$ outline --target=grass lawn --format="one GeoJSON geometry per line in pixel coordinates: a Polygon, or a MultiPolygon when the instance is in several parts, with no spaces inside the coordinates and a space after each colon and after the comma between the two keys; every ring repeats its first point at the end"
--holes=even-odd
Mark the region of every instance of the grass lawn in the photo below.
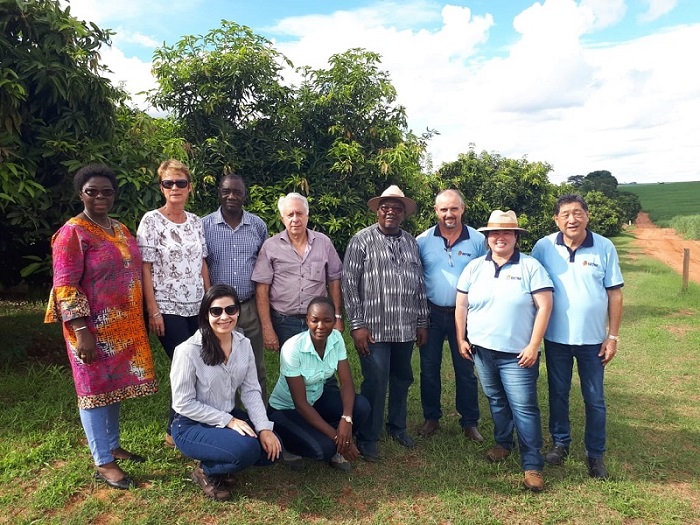
{"type": "Polygon", "coordinates": [[[700,213],[700,181],[694,182],[682,182],[658,184],[646,184],[620,185],[617,189],[637,194],[640,200],[643,211],[649,213],[652,221],[659,226],[672,227],[671,220],[677,216],[695,215],[700,213]]]}
{"type": "MultiPolygon", "coordinates": [[[[488,464],[482,455],[492,443],[492,426],[486,402],[481,395],[483,444],[468,442],[461,436],[453,404],[454,382],[447,351],[444,358],[443,430],[409,451],[387,440],[380,443],[383,460],[376,465],[358,461],[352,473],[344,474],[310,461],[304,471],[290,471],[281,465],[251,469],[240,475],[233,501],[220,504],[206,499],[188,479],[193,462],[161,444],[168,405],[167,360],[155,345],[161,390],[158,395],[122,404],[122,441],[125,448],[149,457],[145,464],[127,466],[140,488],[125,492],[107,489],[91,480],[93,468],[77,412],[71,375],[62,365],[63,344],[56,326],[41,326],[42,304],[0,302],[0,358],[9,354],[13,359],[0,367],[0,523],[123,524],[228,523],[473,523],[676,524],[700,523],[700,287],[692,284],[688,293],[680,294],[680,277],[634,248],[630,235],[616,238],[625,277],[625,311],[618,357],[608,366],[606,382],[609,411],[607,464],[613,478],[605,483],[588,478],[582,446],[583,406],[577,389],[572,395],[573,453],[564,467],[545,467],[546,491],[540,495],[522,491],[518,454],[497,465],[488,464]],[[27,347],[31,355],[50,349],[49,360],[19,359],[27,347]]],[[[409,425],[413,431],[422,421],[419,396],[418,353],[413,357],[416,380],[409,397],[409,425]]],[[[545,429],[547,424],[546,372],[542,364],[539,393],[545,429]]],[[[269,354],[268,370],[275,370],[275,355],[269,354]]],[[[357,359],[351,351],[358,383],[357,359]]]]}

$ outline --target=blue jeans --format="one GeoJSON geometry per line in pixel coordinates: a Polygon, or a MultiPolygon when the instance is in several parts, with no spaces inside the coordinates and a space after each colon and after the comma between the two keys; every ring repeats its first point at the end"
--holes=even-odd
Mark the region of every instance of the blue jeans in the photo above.
{"type": "MultiPolygon", "coordinates": [[[[187,317],[171,314],[163,314],[164,330],[164,335],[158,338],[168,357],[172,362],[175,347],[189,338],[198,330],[198,316],[193,316],[187,317]]],[[[166,431],[167,434],[171,434],[171,430],[173,419],[177,413],[170,407],[166,431]]]]}
{"type": "MultiPolygon", "coordinates": [[[[221,428],[201,423],[178,414],[173,422],[172,436],[177,447],[185,456],[201,461],[202,468],[207,475],[223,475],[241,471],[253,465],[267,465],[271,463],[257,438],[241,435],[236,431],[227,427],[221,428]]],[[[254,428],[246,413],[241,410],[235,409],[230,413],[236,418],[245,420],[250,426],[254,428]]]]}
{"type": "Polygon", "coordinates": [[[388,410],[386,428],[388,433],[395,434],[405,431],[406,427],[408,389],[414,380],[411,365],[411,358],[414,342],[391,342],[369,343],[370,356],[359,357],[363,376],[361,393],[370,402],[371,410],[368,422],[358,434],[358,441],[363,442],[377,442],[380,436],[384,419],[384,412],[388,387],[388,410]]]}
{"type": "Polygon", "coordinates": [[[474,345],[475,353],[475,364],[484,393],[488,399],[494,425],[494,438],[496,443],[509,451],[514,447],[513,430],[517,431],[522,471],[533,470],[541,471],[545,462],[541,453],[542,443],[541,419],[537,394],[537,382],[539,374],[539,360],[530,368],[519,367],[517,354],[495,351],[474,345]]]}
{"type": "Polygon", "coordinates": [[[419,349],[420,355],[420,386],[423,415],[426,420],[437,420],[442,417],[441,402],[441,367],[444,341],[446,337],[450,347],[455,377],[456,386],[455,405],[460,416],[460,426],[465,427],[477,426],[479,419],[478,394],[477,380],[474,374],[474,363],[459,354],[455,327],[454,308],[448,309],[429,303],[430,311],[430,323],[427,344],[419,349]]]}
{"type": "MultiPolygon", "coordinates": [[[[269,408],[269,419],[275,423],[275,431],[280,435],[286,450],[292,453],[317,460],[329,461],[336,453],[337,447],[334,441],[308,423],[298,411],[293,409],[285,410],[277,410],[269,408]]],[[[343,414],[343,407],[340,392],[334,385],[329,388],[324,388],[323,395],[312,405],[322,418],[336,429],[343,414]]],[[[353,436],[363,427],[370,413],[370,405],[366,398],[358,394],[355,398],[352,415],[353,421],[353,436]]]]}
{"type": "Polygon", "coordinates": [[[111,451],[120,447],[120,430],[119,425],[120,403],[118,402],[106,406],[89,409],[79,409],[80,418],[83,426],[94,461],[97,466],[102,466],[115,460],[111,451]]]}
{"type": "Polygon", "coordinates": [[[597,357],[602,345],[584,345],[578,346],[561,344],[545,340],[545,353],[549,391],[549,409],[550,413],[549,428],[554,444],[569,446],[571,439],[569,413],[569,403],[574,357],[576,362],[585,409],[586,420],[584,441],[588,458],[599,458],[604,455],[606,438],[606,409],[604,393],[604,368],[601,357],[597,357]]]}
{"type": "Polygon", "coordinates": [[[271,321],[279,342],[280,347],[291,337],[308,329],[305,318],[285,315],[271,309],[271,321]]]}

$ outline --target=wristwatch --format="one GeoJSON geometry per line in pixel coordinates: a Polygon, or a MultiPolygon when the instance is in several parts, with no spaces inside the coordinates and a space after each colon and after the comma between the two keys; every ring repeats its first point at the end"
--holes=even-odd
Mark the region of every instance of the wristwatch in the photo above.
{"type": "Polygon", "coordinates": [[[343,415],[340,417],[348,423],[352,425],[353,423],[352,417],[348,415],[343,415]]]}
{"type": "Polygon", "coordinates": [[[607,338],[611,340],[618,341],[619,341],[619,336],[612,335],[608,335],[607,338]]]}

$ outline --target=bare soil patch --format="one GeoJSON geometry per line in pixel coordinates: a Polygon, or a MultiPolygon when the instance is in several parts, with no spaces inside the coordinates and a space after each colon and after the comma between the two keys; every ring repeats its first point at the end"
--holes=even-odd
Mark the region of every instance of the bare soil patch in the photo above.
{"type": "Polygon", "coordinates": [[[700,241],[687,240],[678,235],[672,228],[660,228],[652,223],[647,213],[641,211],[635,222],[636,227],[632,232],[636,239],[635,243],[644,253],[657,259],[681,274],[683,270],[683,250],[687,247],[690,251],[689,280],[700,283],[700,241]]]}

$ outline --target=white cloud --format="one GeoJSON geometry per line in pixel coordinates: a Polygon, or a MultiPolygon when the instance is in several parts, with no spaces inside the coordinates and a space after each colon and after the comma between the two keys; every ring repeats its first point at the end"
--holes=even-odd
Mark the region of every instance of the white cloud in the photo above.
{"type": "Polygon", "coordinates": [[[646,12],[639,17],[642,22],[649,22],[657,19],[668,13],[675,8],[677,4],[677,0],[647,0],[648,8],[646,12]]]}

